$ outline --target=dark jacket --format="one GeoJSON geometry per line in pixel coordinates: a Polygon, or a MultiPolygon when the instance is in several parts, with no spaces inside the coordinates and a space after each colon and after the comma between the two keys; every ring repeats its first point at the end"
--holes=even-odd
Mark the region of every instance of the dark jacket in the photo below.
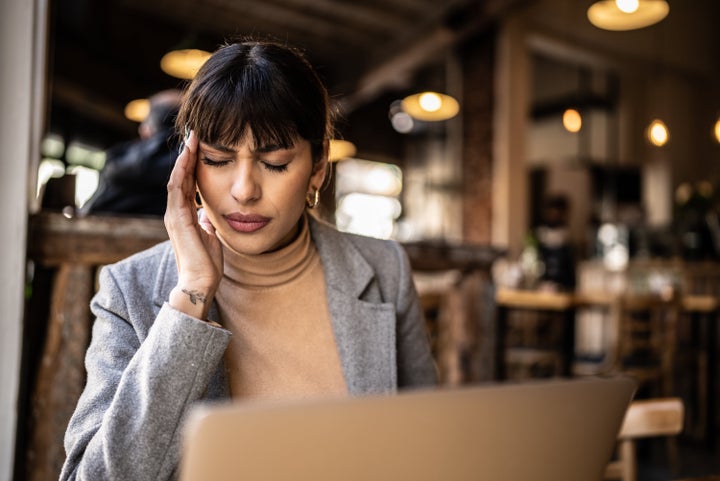
{"type": "Polygon", "coordinates": [[[106,213],[159,216],[164,215],[167,201],[167,183],[178,152],[178,148],[171,129],[160,131],[148,139],[131,141],[112,148],[107,152],[106,165],[100,173],[98,188],[95,193],[81,209],[83,214],[106,213]]]}

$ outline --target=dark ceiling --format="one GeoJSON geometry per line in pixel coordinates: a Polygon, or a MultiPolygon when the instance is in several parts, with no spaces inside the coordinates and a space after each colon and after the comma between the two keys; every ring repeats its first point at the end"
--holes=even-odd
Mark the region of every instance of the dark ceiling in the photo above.
{"type": "Polygon", "coordinates": [[[136,125],[123,117],[123,106],[132,99],[145,97],[161,89],[181,86],[182,82],[163,73],[158,66],[162,55],[173,48],[193,46],[211,51],[224,42],[246,36],[269,37],[303,48],[345,110],[350,111],[372,100],[389,87],[411,83],[415,73],[460,39],[480,30],[499,15],[521,2],[517,0],[53,0],[51,4],[48,69],[48,129],[70,139],[76,139],[102,147],[135,136],[136,125]]]}

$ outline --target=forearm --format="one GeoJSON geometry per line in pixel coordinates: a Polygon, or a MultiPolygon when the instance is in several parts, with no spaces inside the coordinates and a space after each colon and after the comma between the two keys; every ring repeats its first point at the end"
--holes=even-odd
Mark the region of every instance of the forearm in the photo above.
{"type": "MultiPolygon", "coordinates": [[[[166,304],[161,310],[147,336],[122,372],[116,385],[102,381],[104,371],[113,360],[113,356],[128,354],[124,347],[109,355],[101,337],[88,352],[88,386],[79,403],[66,437],[67,462],[60,479],[154,479],[169,479],[178,464],[180,436],[184,416],[191,405],[202,397],[213,374],[221,362],[230,334],[226,331],[181,314],[166,304]],[[101,388],[91,384],[96,379],[101,388]]],[[[109,326],[98,330],[103,337],[111,335],[109,326]]]]}

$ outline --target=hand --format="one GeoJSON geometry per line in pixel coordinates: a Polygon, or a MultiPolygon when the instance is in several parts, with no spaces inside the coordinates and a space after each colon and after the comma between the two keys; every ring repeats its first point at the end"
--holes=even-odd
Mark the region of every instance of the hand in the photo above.
{"type": "Polygon", "coordinates": [[[203,211],[198,212],[195,203],[196,182],[195,175],[198,142],[194,132],[191,132],[172,170],[168,184],[168,199],[164,222],[174,250],[178,272],[178,283],[171,293],[169,301],[171,306],[194,317],[205,320],[223,272],[223,257],[220,243],[215,234],[214,228],[203,211]]]}

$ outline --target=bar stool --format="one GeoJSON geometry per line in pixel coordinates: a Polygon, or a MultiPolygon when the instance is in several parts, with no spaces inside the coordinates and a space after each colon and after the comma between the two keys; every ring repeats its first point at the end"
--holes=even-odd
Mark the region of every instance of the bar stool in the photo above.
{"type": "Polygon", "coordinates": [[[655,399],[633,401],[627,411],[618,436],[617,458],[608,465],[605,472],[605,479],[619,479],[623,481],[637,481],[637,464],[636,441],[642,438],[675,436],[681,432],[683,427],[684,407],[682,400],[678,398],[659,398],[655,399]]]}

